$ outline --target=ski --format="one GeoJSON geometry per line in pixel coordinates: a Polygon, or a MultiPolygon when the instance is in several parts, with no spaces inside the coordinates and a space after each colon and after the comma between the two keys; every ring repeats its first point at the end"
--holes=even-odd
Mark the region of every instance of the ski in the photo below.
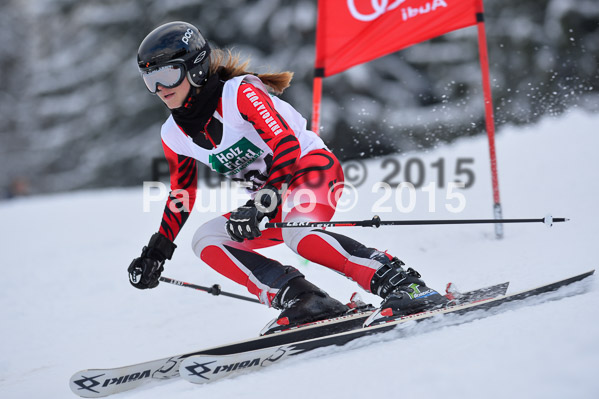
{"type": "MultiPolygon", "coordinates": [[[[376,309],[373,305],[367,305],[362,303],[362,306],[358,306],[353,314],[346,315],[305,324],[289,327],[269,334],[287,334],[293,331],[301,331],[304,336],[310,335],[314,338],[355,329],[361,327],[364,322],[376,309]]],[[[463,303],[500,296],[505,294],[510,283],[508,282],[498,284],[465,292],[461,292],[455,288],[453,283],[447,284],[446,291],[446,297],[456,304],[463,303]]],[[[349,305],[354,304],[353,297],[349,305]]],[[[286,338],[292,338],[288,334],[286,338]]]]}
{"type": "Polygon", "coordinates": [[[313,350],[330,346],[342,346],[351,341],[370,335],[389,331],[411,322],[420,322],[429,319],[433,324],[447,318],[439,315],[460,315],[459,318],[451,320],[453,325],[460,324],[472,320],[472,318],[461,318],[464,314],[469,313],[476,318],[482,318],[489,314],[486,311],[509,302],[519,301],[530,297],[552,292],[570,284],[580,281],[593,274],[595,270],[585,273],[550,284],[508,295],[469,302],[406,316],[379,324],[327,336],[235,354],[223,355],[213,355],[205,354],[188,357],[180,364],[180,376],[193,383],[206,383],[232,376],[252,370],[257,370],[278,363],[287,358],[313,350]]]}
{"type": "MultiPolygon", "coordinates": [[[[179,376],[179,366],[184,359],[198,355],[214,355],[219,356],[235,354],[317,338],[360,328],[364,322],[372,313],[374,308],[372,306],[364,310],[358,310],[354,313],[301,326],[292,327],[286,330],[233,343],[155,360],[127,366],[107,369],[88,369],[77,372],[70,378],[70,387],[73,392],[81,397],[92,398],[107,396],[136,388],[151,380],[169,379],[179,376]]],[[[450,291],[448,283],[448,293],[458,303],[495,297],[506,294],[508,282],[462,293],[450,291]]]]}

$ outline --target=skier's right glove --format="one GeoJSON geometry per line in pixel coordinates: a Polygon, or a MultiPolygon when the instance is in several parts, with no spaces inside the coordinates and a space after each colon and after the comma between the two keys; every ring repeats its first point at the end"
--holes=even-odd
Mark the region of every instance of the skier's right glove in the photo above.
{"type": "Polygon", "coordinates": [[[161,274],[164,269],[164,264],[166,259],[171,259],[176,245],[160,233],[155,233],[151,238],[148,245],[143,248],[141,257],[134,259],[128,268],[129,280],[134,287],[140,289],[155,288],[159,283],[159,279],[161,274]]]}
{"type": "Polygon", "coordinates": [[[265,215],[257,209],[254,200],[249,200],[245,205],[232,212],[226,224],[226,231],[231,239],[237,242],[242,242],[246,239],[251,240],[261,236],[259,225],[265,215]]]}
{"type": "Polygon", "coordinates": [[[273,186],[268,185],[259,190],[253,200],[249,200],[245,205],[233,211],[226,223],[226,230],[231,239],[237,242],[242,242],[246,239],[250,240],[260,237],[262,233],[259,228],[260,223],[266,216],[270,221],[276,217],[281,200],[281,195],[279,190],[273,186]]]}

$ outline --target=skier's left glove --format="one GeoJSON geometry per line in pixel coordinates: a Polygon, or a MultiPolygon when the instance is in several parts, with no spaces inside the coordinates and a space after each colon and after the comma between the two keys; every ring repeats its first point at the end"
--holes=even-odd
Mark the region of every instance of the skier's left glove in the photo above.
{"type": "Polygon", "coordinates": [[[160,233],[155,233],[151,238],[147,246],[143,248],[141,257],[134,259],[128,268],[129,280],[134,287],[140,289],[155,288],[159,283],[159,279],[164,268],[165,259],[171,259],[176,246],[174,243],[160,233]]]}
{"type": "Polygon", "coordinates": [[[239,242],[243,242],[245,238],[251,240],[261,236],[261,232],[259,226],[264,217],[268,217],[269,221],[275,218],[281,201],[281,196],[278,189],[272,186],[267,186],[258,191],[255,199],[249,201],[243,206],[232,212],[226,224],[226,230],[232,240],[239,242]]]}

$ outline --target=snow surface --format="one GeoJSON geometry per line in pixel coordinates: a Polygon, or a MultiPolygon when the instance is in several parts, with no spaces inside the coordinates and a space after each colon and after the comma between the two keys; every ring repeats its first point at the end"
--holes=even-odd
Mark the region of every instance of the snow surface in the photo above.
{"type": "MultiPolygon", "coordinates": [[[[86,368],[117,367],[253,337],[277,312],[267,307],[165,284],[153,290],[137,291],[128,284],[126,268],[159,225],[163,202],[151,203],[150,212],[143,212],[141,188],[81,192],[19,199],[0,203],[1,237],[3,262],[0,295],[0,350],[0,398],[72,398],[68,381],[73,372],[86,368]]],[[[393,339],[396,332],[350,344],[351,350],[329,348],[303,355],[272,368],[199,387],[179,379],[155,383],[115,396],[119,398],[259,398],[281,396],[286,398],[327,397],[350,398],[416,396],[455,398],[599,398],[599,292],[595,278],[585,284],[586,293],[528,307],[513,306],[496,315],[457,326],[417,327],[402,332],[402,339],[393,339]]],[[[463,290],[510,280],[510,293],[596,268],[599,221],[596,205],[599,194],[598,115],[572,112],[559,118],[549,118],[534,126],[502,128],[496,140],[504,218],[542,218],[548,213],[573,220],[549,228],[539,224],[505,225],[505,239],[496,241],[491,225],[388,227],[378,229],[348,228],[335,229],[380,249],[386,249],[420,271],[428,284],[441,290],[451,280],[463,290]]],[[[426,165],[427,180],[437,176],[429,164],[443,157],[447,182],[453,180],[456,158],[474,158],[475,185],[464,191],[467,206],[459,215],[446,211],[446,188],[436,190],[435,212],[428,212],[428,195],[417,189],[416,208],[412,213],[379,213],[383,219],[491,218],[491,194],[487,141],[482,136],[429,152],[409,154],[397,159],[420,158],[426,165]]],[[[224,290],[244,294],[244,289],[220,276],[195,257],[189,244],[196,227],[216,214],[194,211],[177,240],[179,247],[173,260],[166,265],[165,276],[206,285],[220,283],[224,290]]],[[[301,268],[307,276],[337,298],[347,299],[357,285],[317,265],[304,263],[284,245],[262,252],[301,268]]],[[[368,183],[360,187],[358,208],[336,215],[335,220],[372,217],[370,205],[383,194],[370,192],[370,185],[390,173],[379,160],[370,160],[368,183]]],[[[364,293],[365,298],[376,302],[376,297],[364,293]]]]}

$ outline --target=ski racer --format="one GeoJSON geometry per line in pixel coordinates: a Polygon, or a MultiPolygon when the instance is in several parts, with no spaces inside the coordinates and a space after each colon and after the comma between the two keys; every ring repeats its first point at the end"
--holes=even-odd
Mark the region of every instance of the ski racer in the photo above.
{"type": "Polygon", "coordinates": [[[171,188],[159,229],[128,268],[130,284],[139,289],[156,288],[166,260],[171,258],[176,247],[174,242],[193,208],[197,189],[197,161],[205,164],[214,171],[243,184],[251,194],[252,199],[237,209],[214,218],[199,227],[192,240],[193,251],[200,259],[222,275],[244,286],[264,304],[282,312],[263,331],[268,332],[346,314],[349,308],[306,279],[298,269],[262,255],[254,250],[283,243],[304,258],[334,270],[352,280],[365,290],[383,297],[380,318],[409,314],[444,304],[446,298],[424,284],[416,270],[403,268],[403,262],[387,253],[368,247],[346,236],[321,229],[297,228],[271,228],[260,231],[259,224],[265,218],[272,222],[287,221],[329,221],[333,216],[344,178],[340,164],[318,135],[306,128],[306,120],[290,105],[270,93],[281,94],[293,78],[291,72],[256,74],[247,71],[248,63],[230,52],[211,48],[198,29],[187,22],[171,22],[158,27],[148,34],[140,45],[137,56],[139,70],[148,90],[159,97],[172,113],[161,128],[162,145],[169,165],[171,188]]]}

